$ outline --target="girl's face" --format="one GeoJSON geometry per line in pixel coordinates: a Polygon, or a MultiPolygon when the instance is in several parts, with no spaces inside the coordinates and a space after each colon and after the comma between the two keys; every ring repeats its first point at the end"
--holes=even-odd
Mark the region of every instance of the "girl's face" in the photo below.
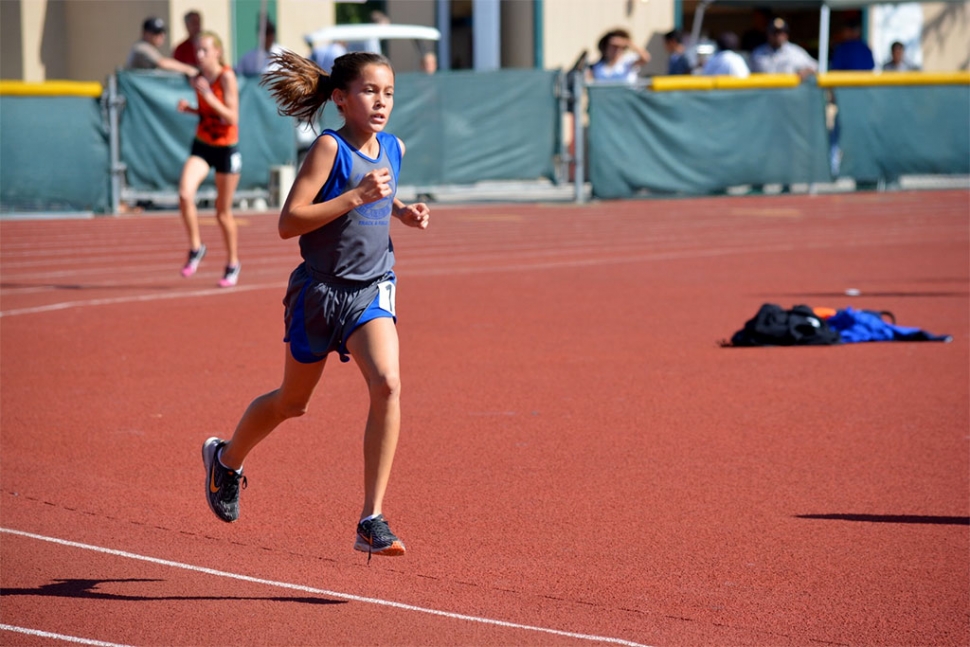
{"type": "Polygon", "coordinates": [[[198,56],[200,67],[204,67],[210,69],[217,69],[221,67],[220,60],[222,52],[211,36],[202,37],[199,43],[198,56]]]}
{"type": "Polygon", "coordinates": [[[356,80],[352,81],[346,90],[334,90],[334,100],[348,126],[359,132],[366,133],[377,133],[383,130],[393,108],[394,80],[393,71],[385,65],[371,64],[365,66],[356,80]]]}

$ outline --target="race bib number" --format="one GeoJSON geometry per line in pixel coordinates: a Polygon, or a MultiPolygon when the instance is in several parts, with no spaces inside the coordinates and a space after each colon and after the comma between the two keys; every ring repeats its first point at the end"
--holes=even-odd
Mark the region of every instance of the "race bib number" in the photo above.
{"type": "Polygon", "coordinates": [[[377,284],[379,292],[378,303],[380,308],[396,316],[395,306],[396,284],[392,281],[384,281],[377,284]]]}

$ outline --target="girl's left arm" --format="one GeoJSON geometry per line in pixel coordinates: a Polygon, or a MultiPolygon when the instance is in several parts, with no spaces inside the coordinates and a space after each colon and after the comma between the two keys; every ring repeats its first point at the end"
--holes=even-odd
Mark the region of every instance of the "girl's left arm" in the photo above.
{"type": "Polygon", "coordinates": [[[395,199],[394,202],[393,215],[400,219],[403,224],[421,229],[428,229],[430,218],[430,210],[426,203],[419,203],[405,204],[399,200],[395,199]]]}

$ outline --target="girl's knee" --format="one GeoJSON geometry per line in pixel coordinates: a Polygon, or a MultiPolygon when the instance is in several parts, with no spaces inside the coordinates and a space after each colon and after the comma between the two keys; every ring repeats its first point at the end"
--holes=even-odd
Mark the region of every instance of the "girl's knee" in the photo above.
{"type": "Polygon", "coordinates": [[[300,402],[284,402],[280,404],[280,412],[285,419],[301,417],[306,414],[308,410],[308,402],[304,401],[300,402]]]}
{"type": "Polygon", "coordinates": [[[300,417],[306,414],[308,409],[309,398],[294,398],[284,396],[281,391],[277,391],[275,395],[275,407],[278,414],[281,419],[286,419],[300,417]]]}
{"type": "Polygon", "coordinates": [[[396,374],[383,374],[377,376],[370,381],[369,386],[372,400],[387,400],[399,397],[401,389],[401,383],[400,376],[396,374]]]}

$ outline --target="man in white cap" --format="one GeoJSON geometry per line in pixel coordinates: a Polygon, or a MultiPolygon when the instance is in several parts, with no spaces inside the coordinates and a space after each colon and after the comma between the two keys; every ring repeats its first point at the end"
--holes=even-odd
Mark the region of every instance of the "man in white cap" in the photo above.
{"type": "Polygon", "coordinates": [[[794,73],[804,78],[816,72],[818,68],[817,61],[810,56],[803,48],[789,41],[789,26],[783,18],[775,18],[768,24],[767,35],[768,42],[755,49],[751,54],[752,71],[758,73],[794,73]]]}

